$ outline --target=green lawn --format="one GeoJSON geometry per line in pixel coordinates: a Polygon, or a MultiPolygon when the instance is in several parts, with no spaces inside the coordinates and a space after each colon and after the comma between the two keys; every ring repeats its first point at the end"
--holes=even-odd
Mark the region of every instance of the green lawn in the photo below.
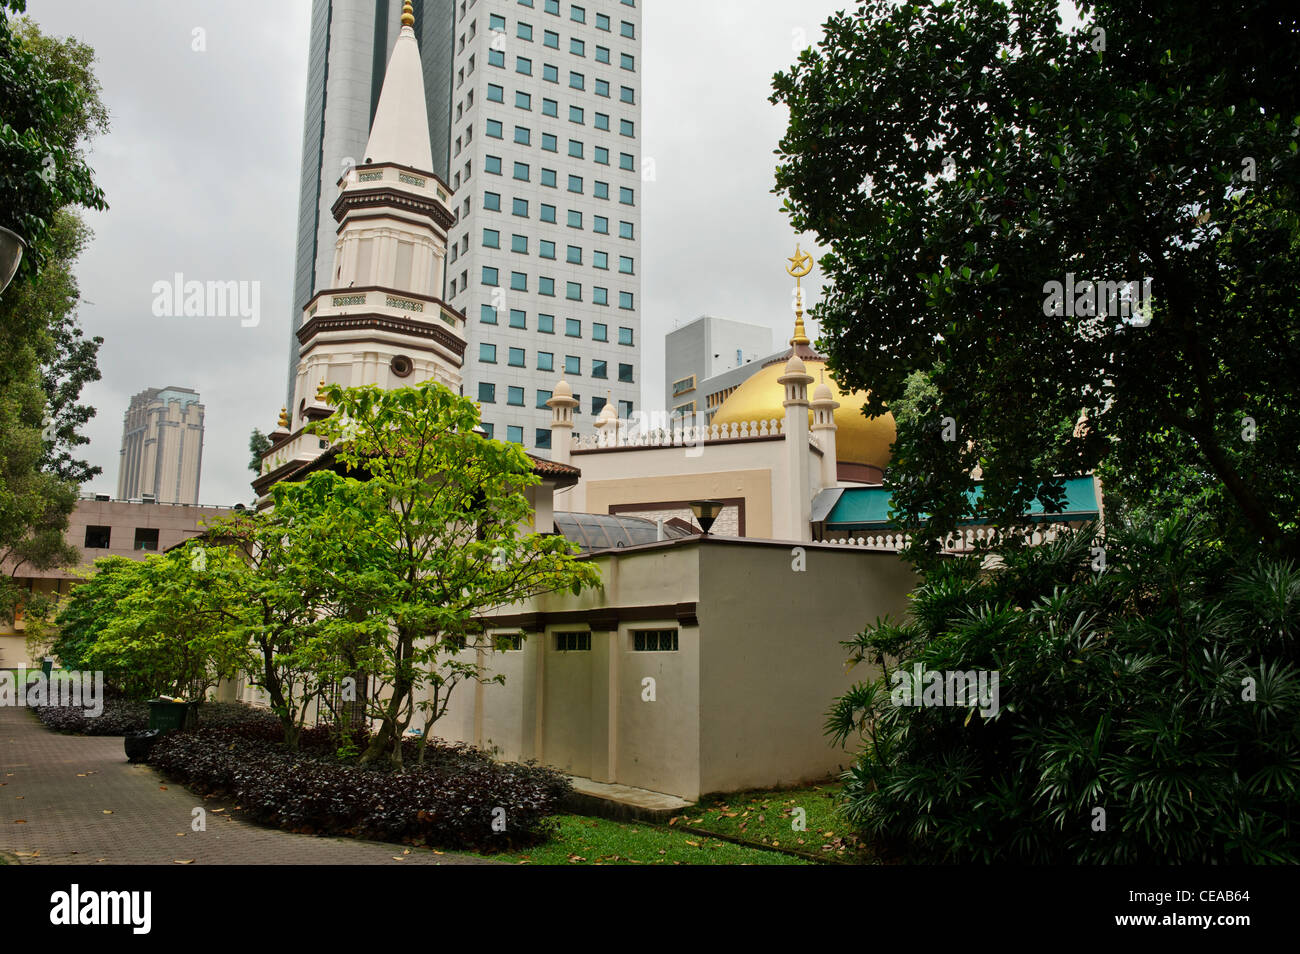
{"type": "Polygon", "coordinates": [[[558,831],[546,844],[513,852],[485,856],[494,860],[536,865],[603,864],[636,865],[713,864],[794,865],[811,863],[801,859],[757,848],[748,848],[717,839],[631,822],[623,822],[577,815],[559,815],[558,831]]]}
{"type": "Polygon", "coordinates": [[[832,861],[867,864],[871,861],[839,814],[834,800],[841,790],[841,783],[835,782],[784,790],[760,790],[708,797],[674,820],[675,824],[817,855],[832,861]],[[794,824],[802,817],[807,830],[795,830],[794,824]]]}

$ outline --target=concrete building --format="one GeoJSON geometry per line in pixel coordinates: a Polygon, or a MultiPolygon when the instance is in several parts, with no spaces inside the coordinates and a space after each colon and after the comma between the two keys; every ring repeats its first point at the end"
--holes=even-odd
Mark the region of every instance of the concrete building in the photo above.
{"type": "Polygon", "coordinates": [[[169,386],[165,388],[150,388],[135,395],[125,414],[119,469],[117,497],[124,500],[140,499],[152,502],[197,504],[201,472],[204,429],[204,407],[197,392],[188,388],[169,386]]]}
{"type": "Polygon", "coordinates": [[[771,357],[773,334],[771,327],[714,316],[700,317],[668,333],[665,339],[665,400],[672,415],[709,414],[703,387],[704,382],[723,374],[738,375],[737,385],[751,372],[750,366],[758,359],[771,357]]]}
{"type": "Polygon", "coordinates": [[[484,425],[491,435],[548,454],[552,442],[547,404],[557,374],[564,374],[578,388],[580,428],[612,400],[625,419],[640,407],[641,204],[643,178],[651,175],[641,159],[641,9],[636,0],[590,0],[584,4],[546,0],[524,3],[512,0],[461,1],[456,5],[454,82],[450,181],[459,199],[449,247],[446,299],[467,317],[468,356],[464,370],[464,394],[482,402],[484,425]]]}
{"type": "MultiPolygon", "coordinates": [[[[143,503],[137,500],[111,499],[104,494],[82,496],[70,518],[65,540],[81,552],[81,560],[74,566],[43,570],[7,563],[0,567],[0,572],[10,576],[29,593],[64,594],[79,582],[97,559],[112,556],[141,560],[151,554],[160,553],[199,534],[210,524],[234,512],[234,508],[166,503],[143,503]]],[[[21,608],[12,621],[0,619],[0,670],[28,665],[21,608]]]]}
{"type": "MultiPolygon", "coordinates": [[[[340,178],[350,169],[365,162],[364,149],[378,104],[387,61],[399,33],[402,4],[397,0],[313,0],[304,123],[293,306],[290,322],[287,404],[291,403],[296,380],[299,352],[298,331],[303,308],[316,291],[328,287],[336,239],[336,224],[331,211],[340,178]]],[[[424,108],[433,161],[428,170],[446,180],[451,89],[451,29],[453,0],[413,0],[414,29],[423,53],[424,108]]]]}

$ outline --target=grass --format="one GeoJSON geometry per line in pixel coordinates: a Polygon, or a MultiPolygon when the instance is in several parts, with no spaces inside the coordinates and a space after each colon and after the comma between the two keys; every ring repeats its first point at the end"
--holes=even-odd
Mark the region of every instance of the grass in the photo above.
{"type": "Polygon", "coordinates": [[[499,861],[538,865],[799,865],[811,862],[776,852],[742,846],[718,839],[632,822],[623,822],[577,815],[558,815],[558,831],[546,844],[517,851],[484,856],[499,861]]]}
{"type": "Polygon", "coordinates": [[[819,856],[829,861],[852,863],[872,863],[872,859],[860,844],[838,812],[835,801],[841,790],[841,782],[828,783],[785,790],[759,790],[707,797],[669,823],[704,830],[732,837],[819,856]],[[796,823],[802,823],[804,830],[796,830],[796,823]]]}

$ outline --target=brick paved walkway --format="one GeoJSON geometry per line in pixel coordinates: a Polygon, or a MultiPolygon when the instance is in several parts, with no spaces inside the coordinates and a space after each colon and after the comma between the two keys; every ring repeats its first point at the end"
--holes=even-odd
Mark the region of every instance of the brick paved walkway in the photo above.
{"type": "Polygon", "coordinates": [[[86,737],[58,734],[45,729],[29,709],[0,706],[0,851],[15,855],[21,864],[401,864],[478,864],[491,862],[452,853],[438,854],[427,849],[406,849],[398,845],[348,839],[300,835],[254,825],[232,816],[232,806],[214,799],[203,800],[179,785],[168,782],[147,766],[126,763],[122,737],[86,737]],[[207,831],[191,831],[194,807],[206,808],[207,831]]]}

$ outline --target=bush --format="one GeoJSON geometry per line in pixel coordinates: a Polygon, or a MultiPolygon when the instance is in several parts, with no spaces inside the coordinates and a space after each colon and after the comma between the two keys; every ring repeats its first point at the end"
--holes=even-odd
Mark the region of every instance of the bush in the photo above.
{"type": "MultiPolygon", "coordinates": [[[[149,715],[147,702],[108,695],[104,701],[103,713],[96,717],[89,716],[82,707],[52,706],[35,707],[36,715],[48,729],[66,733],[95,736],[122,736],[148,728],[149,715]]],[[[198,718],[200,727],[219,727],[242,726],[250,732],[255,726],[270,729],[270,737],[279,738],[279,721],[267,710],[236,702],[208,702],[200,706],[198,718]]]]}
{"type": "Polygon", "coordinates": [[[501,850],[543,841],[552,831],[548,816],[554,814],[571,787],[564,775],[533,765],[494,762],[478,749],[428,740],[425,765],[413,765],[414,747],[407,743],[410,759],[404,771],[360,766],[341,761],[329,728],[304,730],[297,752],[281,744],[278,724],[273,732],[263,725],[239,725],[173,733],[158,742],[149,758],[152,766],[201,795],[221,795],[236,801],[245,816],[257,822],[301,833],[341,835],[452,849],[501,850]]]}
{"type": "Polygon", "coordinates": [[[1205,523],[1180,519],[1113,530],[1104,543],[1105,571],[1095,572],[1091,533],[1006,556],[1002,568],[984,574],[975,560],[952,561],[931,574],[915,594],[911,622],[879,622],[850,642],[855,660],[883,665],[884,675],[838,699],[827,722],[828,733],[841,740],[861,728],[868,744],[846,777],[847,814],[880,848],[910,862],[1122,863],[1248,863],[1300,861],[1300,663],[1300,570],[1287,561],[1239,560],[1214,541],[1205,523]],[[895,673],[918,665],[927,670],[998,671],[1000,710],[986,719],[973,707],[894,705],[895,673]]]}

